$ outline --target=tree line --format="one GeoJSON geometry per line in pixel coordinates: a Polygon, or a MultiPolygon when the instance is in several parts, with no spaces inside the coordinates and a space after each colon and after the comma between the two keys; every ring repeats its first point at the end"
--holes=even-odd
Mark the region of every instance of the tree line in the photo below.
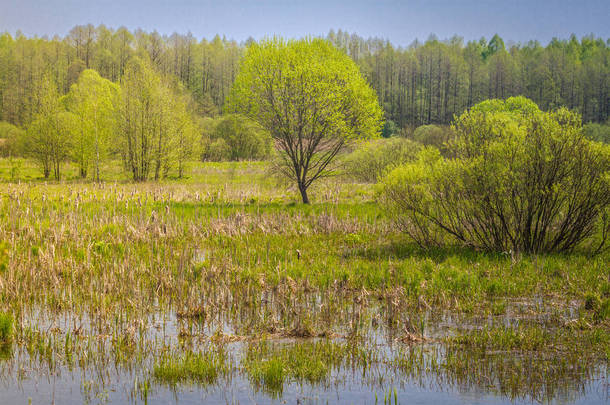
{"type": "Polygon", "coordinates": [[[180,35],[162,36],[156,32],[149,33],[141,30],[130,31],[125,28],[113,29],[102,26],[75,26],[67,36],[50,38],[28,37],[18,33],[14,36],[7,33],[0,34],[0,120],[22,127],[27,126],[33,119],[37,109],[35,105],[37,86],[45,75],[52,77],[60,94],[66,94],[78,79],[82,71],[92,68],[104,78],[117,84],[125,74],[130,60],[138,58],[150,61],[151,66],[159,75],[175,77],[191,94],[200,115],[216,115],[222,107],[233,83],[243,49],[238,43],[217,36],[210,41],[204,40],[198,41],[191,35],[180,35]]]}
{"type": "MultiPolygon", "coordinates": [[[[581,113],[584,122],[607,122],[610,110],[609,65],[610,41],[594,37],[554,39],[545,46],[536,41],[507,46],[499,36],[465,43],[459,36],[443,41],[431,36],[426,42],[414,41],[409,47],[396,47],[386,40],[375,38],[367,39],[341,31],[331,31],[326,38],[354,60],[376,93],[388,119],[401,128],[432,124],[449,124],[455,115],[483,100],[523,95],[531,99],[545,111],[564,106],[581,113]]],[[[152,68],[161,75],[175,77],[191,95],[194,109],[199,115],[212,116],[222,111],[239,69],[239,63],[251,39],[241,43],[217,36],[210,40],[199,40],[190,34],[161,35],[156,32],[130,31],[125,28],[111,29],[104,26],[83,25],[74,27],[66,37],[40,38],[5,33],[0,36],[0,120],[22,127],[30,125],[36,113],[36,87],[44,75],[51,76],[60,94],[66,94],[85,69],[94,69],[102,77],[117,84],[125,74],[129,61],[134,58],[150,60],[152,68]]]]}
{"type": "Polygon", "coordinates": [[[29,124],[23,129],[5,122],[0,128],[3,139],[3,154],[8,157],[23,156],[32,159],[40,168],[45,178],[62,179],[62,165],[69,161],[77,165],[79,178],[92,178],[99,182],[102,168],[110,158],[121,160],[125,171],[136,181],[166,177],[171,169],[180,177],[184,176],[184,163],[191,159],[200,139],[200,132],[190,93],[174,77],[161,75],[150,66],[150,62],[134,56],[125,66],[125,72],[118,85],[102,77],[93,69],[84,69],[66,94],[61,95],[53,74],[46,73],[33,84],[35,90],[31,96],[32,118],[29,124]]]}
{"type": "Polygon", "coordinates": [[[103,77],[93,69],[84,69],[65,95],[61,93],[53,75],[47,72],[34,82],[31,98],[32,119],[24,128],[0,120],[0,156],[9,158],[12,179],[16,179],[20,160],[15,157],[28,157],[38,165],[44,178],[62,179],[62,166],[69,161],[75,166],[81,179],[101,180],[101,172],[107,170],[111,161],[121,161],[125,172],[135,181],[156,180],[170,176],[184,177],[187,162],[196,159],[215,161],[232,160],[265,159],[271,154],[272,140],[270,133],[252,120],[238,113],[204,117],[198,111],[198,106],[192,95],[175,75],[158,73],[149,59],[135,56],[127,62],[124,74],[117,84],[103,77]]]}
{"type": "Polygon", "coordinates": [[[388,41],[377,39],[364,39],[356,35],[340,31],[336,33],[331,31],[328,37],[337,46],[344,50],[359,66],[377,93],[388,118],[398,123],[400,127],[450,123],[455,115],[486,99],[505,99],[512,96],[523,95],[532,100],[544,110],[551,110],[564,106],[581,113],[584,122],[606,122],[610,111],[610,39],[605,40],[589,36],[578,40],[574,35],[567,39],[554,39],[544,46],[537,41],[507,46],[497,34],[489,40],[482,39],[465,43],[462,38],[456,37],[442,41],[432,36],[424,43],[416,41],[406,48],[395,47],[388,41]]]}

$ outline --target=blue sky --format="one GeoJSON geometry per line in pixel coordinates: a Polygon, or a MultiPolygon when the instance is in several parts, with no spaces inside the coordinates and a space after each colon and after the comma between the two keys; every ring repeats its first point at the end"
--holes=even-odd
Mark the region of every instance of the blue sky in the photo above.
{"type": "Polygon", "coordinates": [[[326,35],[331,28],[355,32],[364,37],[375,36],[389,39],[397,45],[407,45],[415,39],[426,40],[431,33],[442,39],[458,34],[467,40],[499,34],[507,41],[524,42],[531,39],[537,39],[544,43],[554,37],[566,38],[573,33],[579,37],[593,33],[606,39],[610,37],[610,0],[478,0],[404,0],[352,1],[322,0],[297,1],[291,0],[215,0],[127,0],[119,1],[99,0],[95,1],[69,0],[0,0],[0,32],[7,31],[13,34],[19,29],[26,35],[65,35],[73,25],[90,23],[97,25],[102,23],[110,27],[126,26],[131,29],[140,28],[149,31],[156,30],[163,34],[191,32],[197,38],[212,38],[216,33],[241,41],[251,36],[256,39],[277,34],[287,37],[300,37],[306,35],[326,35]]]}

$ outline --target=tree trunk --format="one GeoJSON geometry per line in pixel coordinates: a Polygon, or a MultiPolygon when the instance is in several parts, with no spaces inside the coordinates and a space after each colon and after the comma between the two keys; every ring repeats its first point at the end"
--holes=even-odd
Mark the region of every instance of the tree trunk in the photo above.
{"type": "Polygon", "coordinates": [[[58,161],[57,160],[54,164],[54,174],[55,180],[59,181],[60,179],[60,162],[58,161]]]}
{"type": "Polygon", "coordinates": [[[95,130],[95,147],[96,157],[95,166],[96,176],[96,180],[99,184],[100,180],[100,161],[99,140],[98,126],[97,119],[97,105],[94,110],[95,130]]]}
{"type": "Polygon", "coordinates": [[[304,204],[308,204],[310,203],[309,200],[307,193],[307,189],[305,185],[303,184],[299,184],[298,186],[301,194],[302,200],[304,204]]]}
{"type": "Polygon", "coordinates": [[[99,147],[96,139],[96,180],[99,184],[100,180],[100,165],[99,161],[100,161],[99,147]]]}

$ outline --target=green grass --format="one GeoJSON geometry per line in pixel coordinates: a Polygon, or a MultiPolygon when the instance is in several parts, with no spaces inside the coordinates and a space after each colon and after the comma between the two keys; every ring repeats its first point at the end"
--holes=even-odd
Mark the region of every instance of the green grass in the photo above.
{"type": "Polygon", "coordinates": [[[10,313],[6,313],[0,312],[0,344],[4,344],[12,342],[13,337],[13,321],[14,323],[13,317],[10,313]]]}
{"type": "Polygon", "coordinates": [[[279,394],[282,392],[287,372],[287,368],[284,361],[278,357],[274,357],[268,360],[250,361],[245,367],[251,378],[255,383],[257,385],[262,386],[269,392],[279,394]]]}
{"type": "Polygon", "coordinates": [[[513,327],[500,326],[472,331],[468,333],[449,338],[449,342],[454,345],[458,345],[483,352],[490,351],[500,351],[545,352],[549,354],[554,351],[561,352],[573,352],[577,350],[583,355],[587,354],[592,355],[599,354],[604,356],[604,350],[610,343],[610,336],[599,327],[582,330],[578,328],[552,329],[542,327],[538,325],[513,327]]]}
{"type": "Polygon", "coordinates": [[[313,342],[302,342],[287,344],[275,344],[265,341],[250,344],[247,349],[245,358],[242,363],[242,367],[257,387],[261,387],[266,391],[276,395],[282,393],[284,384],[288,381],[295,381],[300,383],[319,384],[328,381],[331,371],[338,368],[346,362],[350,360],[361,365],[366,365],[366,355],[348,344],[341,344],[325,340],[313,342]]]}
{"type": "Polygon", "coordinates": [[[229,370],[225,353],[218,350],[201,353],[186,352],[178,357],[170,355],[166,355],[157,362],[154,367],[153,374],[156,380],[165,384],[174,385],[181,383],[195,383],[203,385],[208,385],[216,383],[219,378],[228,374],[229,370]]]}
{"type": "Polygon", "coordinates": [[[609,254],[591,258],[582,252],[569,255],[524,256],[515,261],[506,255],[477,252],[460,246],[423,251],[395,229],[382,210],[370,197],[354,201],[350,184],[337,183],[339,199],[329,201],[319,189],[312,205],[297,204],[293,194],[284,194],[275,186],[272,192],[257,179],[264,163],[235,163],[199,164],[198,184],[182,181],[135,184],[47,184],[8,184],[1,187],[4,197],[0,202],[0,224],[7,230],[1,237],[8,241],[18,231],[9,259],[4,254],[0,270],[13,279],[15,288],[0,296],[0,302],[52,302],[60,308],[71,306],[61,288],[54,288],[57,273],[61,274],[60,282],[81,282],[70,297],[84,305],[98,304],[94,287],[102,277],[111,279],[107,286],[113,294],[104,298],[106,305],[144,307],[152,291],[158,291],[159,283],[167,286],[159,298],[179,299],[180,288],[188,282],[190,288],[201,287],[207,273],[221,272],[230,285],[253,284],[260,286],[280,285],[290,280],[323,291],[338,285],[348,289],[366,289],[380,295],[401,287],[404,300],[418,301],[421,297],[430,305],[468,312],[475,310],[500,315],[504,312],[502,299],[538,295],[565,300],[583,300],[587,294],[603,298],[610,290],[606,270],[609,254]],[[207,251],[204,262],[194,265],[184,258],[196,251],[207,251]],[[145,290],[141,296],[123,287],[135,282],[145,290]],[[45,269],[50,254],[57,265],[53,273],[45,269]],[[42,281],[41,289],[29,289],[26,282],[42,281]],[[234,179],[247,179],[250,171],[255,173],[251,184],[234,179]]]}
{"type": "Polygon", "coordinates": [[[598,315],[600,319],[606,320],[610,319],[610,298],[605,298],[602,302],[600,306],[600,310],[598,311],[598,315]]]}

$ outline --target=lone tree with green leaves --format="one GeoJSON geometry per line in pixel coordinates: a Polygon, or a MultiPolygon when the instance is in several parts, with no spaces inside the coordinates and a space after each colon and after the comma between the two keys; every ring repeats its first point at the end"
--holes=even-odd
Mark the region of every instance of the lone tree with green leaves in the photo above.
{"type": "Polygon", "coordinates": [[[314,181],[334,173],[332,163],[350,140],[377,137],[382,126],[382,112],[375,93],[364,79],[355,63],[345,54],[323,39],[286,40],[275,38],[250,45],[242,62],[230,96],[229,110],[244,114],[269,131],[280,154],[279,162],[275,167],[277,171],[296,183],[304,203],[309,203],[307,190],[314,181]]]}

